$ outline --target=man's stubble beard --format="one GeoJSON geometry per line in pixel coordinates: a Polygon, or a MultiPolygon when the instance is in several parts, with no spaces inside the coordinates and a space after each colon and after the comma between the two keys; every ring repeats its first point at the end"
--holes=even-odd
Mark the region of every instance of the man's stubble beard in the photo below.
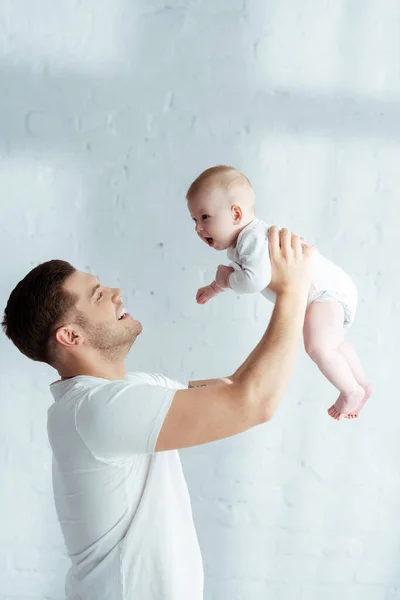
{"type": "Polygon", "coordinates": [[[136,322],[129,323],[130,327],[127,326],[113,327],[109,325],[101,324],[94,325],[84,318],[81,317],[80,320],[89,344],[94,349],[99,351],[105,359],[111,362],[117,360],[119,360],[126,357],[137,337],[141,331],[141,325],[137,326],[136,322]]]}

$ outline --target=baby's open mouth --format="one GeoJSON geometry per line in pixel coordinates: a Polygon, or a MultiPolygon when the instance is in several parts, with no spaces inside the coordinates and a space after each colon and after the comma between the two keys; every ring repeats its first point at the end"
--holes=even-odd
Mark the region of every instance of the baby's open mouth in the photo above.
{"type": "Polygon", "coordinates": [[[208,243],[208,245],[212,247],[214,243],[214,241],[212,237],[207,237],[205,238],[207,243],[208,243]]]}

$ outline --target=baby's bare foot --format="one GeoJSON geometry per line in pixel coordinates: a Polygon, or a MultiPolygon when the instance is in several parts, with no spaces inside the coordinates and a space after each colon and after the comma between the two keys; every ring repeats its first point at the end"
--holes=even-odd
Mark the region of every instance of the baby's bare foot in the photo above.
{"type": "Polygon", "coordinates": [[[356,410],[346,415],[346,418],[357,418],[360,412],[367,401],[370,397],[372,393],[372,385],[370,384],[365,384],[367,385],[363,386],[364,392],[364,396],[356,410]]]}
{"type": "Polygon", "coordinates": [[[350,418],[354,418],[353,416],[349,416],[355,414],[364,398],[365,394],[364,388],[358,385],[351,394],[340,394],[340,395],[334,405],[329,408],[328,413],[333,419],[340,420],[348,415],[350,418]]]}

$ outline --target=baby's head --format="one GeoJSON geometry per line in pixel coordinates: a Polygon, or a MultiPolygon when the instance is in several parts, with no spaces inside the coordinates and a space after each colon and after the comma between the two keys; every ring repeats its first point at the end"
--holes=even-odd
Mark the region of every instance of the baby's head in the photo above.
{"type": "Polygon", "coordinates": [[[233,167],[225,166],[217,166],[208,169],[199,175],[191,185],[186,196],[189,211],[195,223],[196,232],[205,243],[217,250],[225,250],[234,245],[241,230],[254,219],[254,206],[255,202],[253,189],[248,179],[233,167]]]}

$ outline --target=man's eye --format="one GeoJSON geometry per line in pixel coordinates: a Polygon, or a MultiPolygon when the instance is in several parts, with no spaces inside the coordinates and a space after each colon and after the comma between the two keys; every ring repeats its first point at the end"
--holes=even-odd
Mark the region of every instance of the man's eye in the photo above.
{"type": "Polygon", "coordinates": [[[97,300],[98,301],[103,297],[103,293],[101,292],[98,297],[97,300]]]}

